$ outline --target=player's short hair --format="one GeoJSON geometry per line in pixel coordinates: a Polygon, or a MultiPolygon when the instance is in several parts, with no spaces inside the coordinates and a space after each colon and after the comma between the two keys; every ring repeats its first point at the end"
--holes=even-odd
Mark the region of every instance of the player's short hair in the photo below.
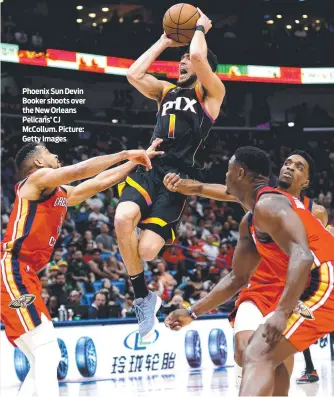
{"type": "Polygon", "coordinates": [[[315,163],[313,159],[307,152],[300,150],[294,150],[294,151],[290,153],[288,157],[292,156],[293,155],[298,155],[304,158],[307,163],[308,163],[309,169],[309,178],[310,184],[311,184],[315,177],[316,171],[316,167],[315,163]]]}
{"type": "Polygon", "coordinates": [[[39,143],[29,143],[25,145],[24,145],[18,152],[15,158],[15,163],[18,170],[21,171],[25,168],[26,161],[34,155],[39,148],[44,146],[43,144],[39,143]]]}
{"type": "MultiPolygon", "coordinates": [[[[207,59],[210,66],[213,72],[216,72],[218,64],[218,60],[216,55],[209,49],[207,49],[207,59]]],[[[184,56],[189,55],[190,55],[190,53],[189,49],[183,54],[181,60],[184,56]]]]}
{"type": "Polygon", "coordinates": [[[269,177],[271,173],[271,161],[269,155],[264,151],[256,147],[248,146],[244,146],[246,147],[241,147],[236,150],[235,155],[235,161],[241,165],[245,167],[251,172],[255,174],[264,176],[269,177]]]}

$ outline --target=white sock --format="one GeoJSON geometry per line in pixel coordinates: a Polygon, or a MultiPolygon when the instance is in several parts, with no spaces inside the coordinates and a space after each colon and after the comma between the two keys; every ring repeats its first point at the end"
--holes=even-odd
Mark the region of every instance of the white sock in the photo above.
{"type": "Polygon", "coordinates": [[[235,361],[234,365],[235,369],[235,370],[236,387],[238,387],[239,388],[241,384],[242,376],[242,367],[240,367],[235,361]]]}

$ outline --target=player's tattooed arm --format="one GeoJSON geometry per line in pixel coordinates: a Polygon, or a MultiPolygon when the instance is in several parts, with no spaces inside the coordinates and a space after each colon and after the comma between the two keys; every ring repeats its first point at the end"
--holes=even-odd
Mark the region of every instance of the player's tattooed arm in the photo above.
{"type": "Polygon", "coordinates": [[[296,306],[301,295],[306,285],[311,267],[313,263],[313,256],[309,248],[307,236],[305,228],[300,218],[292,208],[290,202],[286,197],[272,194],[268,194],[261,197],[257,203],[254,210],[254,219],[256,219],[256,228],[261,232],[268,234],[273,240],[289,257],[289,262],[285,286],[282,295],[275,311],[275,315],[266,323],[264,335],[268,343],[274,343],[278,341],[285,328],[287,320],[293,310],[296,306]]]}
{"type": "MultiPolygon", "coordinates": [[[[83,182],[76,186],[64,186],[67,191],[68,197],[68,206],[74,206],[100,192],[105,190],[124,180],[131,171],[139,164],[138,160],[140,160],[142,156],[136,157],[136,153],[142,153],[143,151],[135,150],[137,151],[130,151],[129,159],[131,160],[124,164],[102,172],[93,178],[83,182]]],[[[162,142],[162,139],[155,139],[152,143],[150,147],[146,150],[146,154],[150,159],[157,156],[164,154],[164,152],[156,150],[162,142]]]]}
{"type": "Polygon", "coordinates": [[[160,80],[147,73],[148,70],[151,65],[166,48],[181,45],[168,38],[164,33],[159,40],[154,44],[132,64],[127,73],[128,82],[144,95],[149,98],[160,102],[164,89],[171,85],[169,82],[160,80]]]}
{"type": "MultiPolygon", "coordinates": [[[[231,272],[221,280],[209,294],[197,302],[192,307],[192,311],[197,316],[205,314],[209,312],[225,302],[232,297],[242,288],[246,286],[253,273],[259,264],[261,259],[256,249],[254,242],[249,234],[248,225],[248,220],[249,212],[244,217],[240,224],[240,238],[234,253],[231,272]]],[[[192,319],[186,309],[181,309],[173,312],[165,319],[165,324],[173,330],[179,330],[184,326],[190,323],[192,319]]]]}
{"type": "Polygon", "coordinates": [[[216,184],[212,184],[204,183],[194,180],[186,179],[182,179],[179,174],[172,173],[168,173],[164,179],[164,183],[168,190],[186,195],[195,195],[216,200],[223,201],[229,201],[238,202],[238,200],[233,196],[227,193],[226,185],[216,184]]]}

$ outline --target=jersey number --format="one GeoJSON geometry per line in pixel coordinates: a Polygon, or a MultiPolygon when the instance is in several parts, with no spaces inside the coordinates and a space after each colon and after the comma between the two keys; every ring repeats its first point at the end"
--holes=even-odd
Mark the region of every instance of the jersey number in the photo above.
{"type": "Polygon", "coordinates": [[[169,123],[169,127],[168,138],[170,138],[174,139],[175,137],[175,128],[176,118],[175,114],[170,114],[169,117],[170,115],[169,123]]]}

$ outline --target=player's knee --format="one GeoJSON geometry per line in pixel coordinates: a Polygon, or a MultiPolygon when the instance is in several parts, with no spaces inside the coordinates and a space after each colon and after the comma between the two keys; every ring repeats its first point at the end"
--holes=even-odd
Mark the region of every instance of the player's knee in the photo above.
{"type": "Polygon", "coordinates": [[[138,217],[139,212],[135,209],[130,207],[127,209],[128,208],[124,206],[122,207],[117,209],[116,212],[114,222],[115,229],[117,236],[122,236],[122,233],[131,231],[135,226],[135,222],[137,217],[138,217]]]}
{"type": "Polygon", "coordinates": [[[241,368],[243,365],[243,356],[247,345],[246,341],[242,340],[242,339],[237,342],[237,338],[236,340],[235,347],[235,352],[234,359],[235,357],[235,361],[241,368]]]}
{"type": "Polygon", "coordinates": [[[141,260],[146,261],[151,261],[155,259],[159,252],[161,248],[161,246],[151,242],[147,241],[140,241],[138,248],[138,253],[141,260]]]}

